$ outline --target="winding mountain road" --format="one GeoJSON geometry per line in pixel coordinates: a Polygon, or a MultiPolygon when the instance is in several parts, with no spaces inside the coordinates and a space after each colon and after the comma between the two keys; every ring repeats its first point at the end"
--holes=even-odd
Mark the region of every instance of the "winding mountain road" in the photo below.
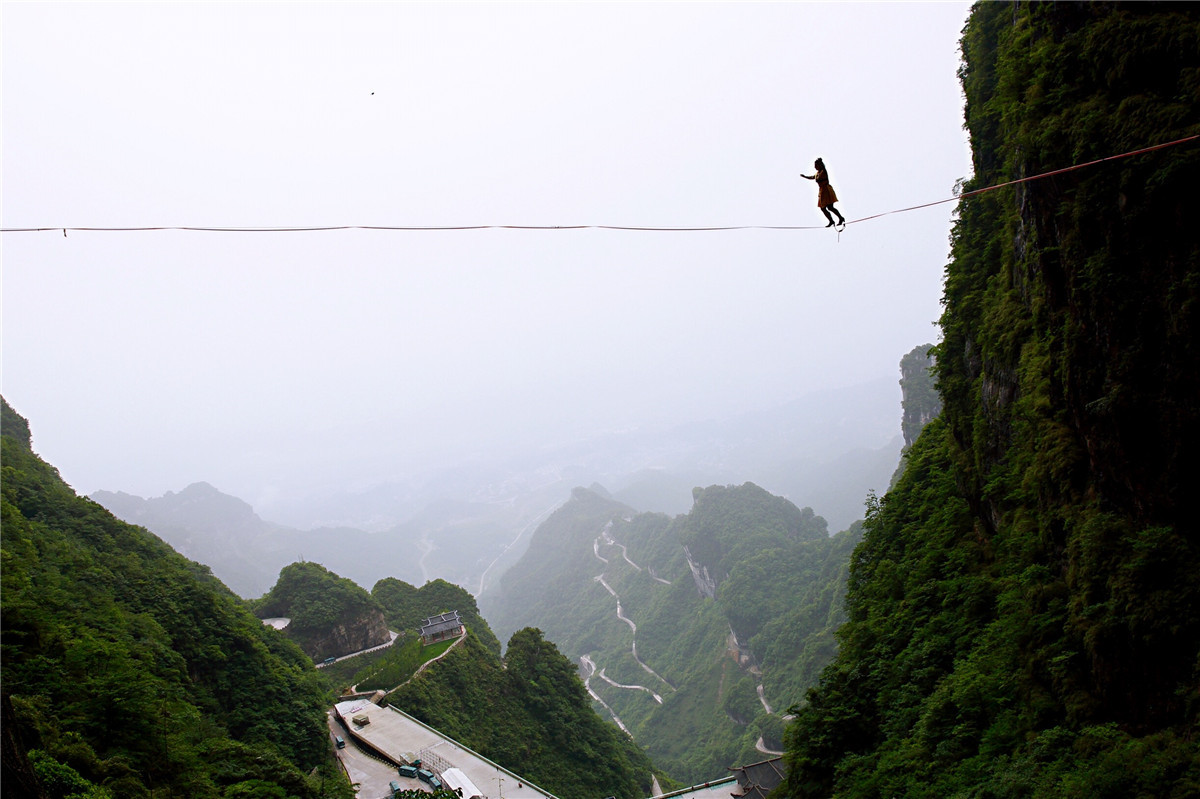
{"type": "Polygon", "coordinates": [[[764,688],[760,677],[757,686],[757,693],[761,703],[766,713],[774,715],[773,710],[766,700],[764,688]]]}
{"type": "Polygon", "coordinates": [[[761,753],[774,756],[783,756],[785,753],[781,751],[772,750],[766,747],[764,739],[761,735],[756,742],[756,749],[761,753]]]}
{"type": "MultiPolygon", "coordinates": [[[[616,599],[616,614],[619,620],[623,621],[630,627],[633,634],[631,645],[631,653],[636,662],[648,673],[670,687],[668,682],[639,658],[636,648],[636,638],[637,626],[632,620],[623,615],[620,597],[617,593],[605,580],[603,573],[593,578],[598,582],[616,599]]],[[[621,686],[626,687],[643,688],[643,686],[621,686]]]]}
{"type": "MultiPolygon", "coordinates": [[[[642,685],[632,685],[619,683],[606,676],[604,669],[599,667],[587,654],[579,658],[586,672],[584,684],[588,694],[606,710],[620,729],[631,735],[627,727],[611,708],[591,687],[592,677],[598,678],[614,688],[647,692],[659,705],[663,705],[663,698],[649,687],[642,685]]],[[[658,583],[671,585],[670,581],[660,578],[650,569],[645,569],[630,558],[626,546],[614,540],[611,535],[613,521],[608,521],[593,542],[593,555],[607,567],[613,562],[601,552],[603,547],[615,547],[619,549],[625,562],[638,572],[644,572],[658,583]]],[[[628,625],[631,631],[631,652],[636,662],[648,673],[672,689],[671,684],[638,657],[636,646],[637,624],[624,614],[620,594],[607,582],[607,569],[593,578],[616,600],[616,614],[618,619],[628,625]]],[[[766,698],[761,676],[756,668],[750,668],[757,681],[756,689],[759,700],[767,714],[775,713],[766,698]]],[[[778,756],[784,754],[767,748],[761,735],[756,743],[756,749],[763,754],[778,756]]],[[[730,633],[736,648],[740,650],[735,633],[731,628],[730,633]]]]}
{"type": "MultiPolygon", "coordinates": [[[[467,628],[464,626],[461,633],[448,648],[440,654],[422,663],[414,673],[406,680],[398,686],[390,689],[386,689],[384,693],[390,693],[406,685],[426,670],[432,664],[443,658],[466,640],[467,634],[467,628]]],[[[356,684],[350,687],[350,693],[358,693],[358,685],[356,684]]],[[[375,672],[365,679],[371,679],[378,670],[375,672]]],[[[396,633],[392,633],[394,642],[396,633]]]]}
{"type": "Polygon", "coordinates": [[[580,662],[587,668],[588,673],[584,680],[584,686],[590,696],[597,702],[604,707],[619,728],[632,738],[632,735],[630,731],[612,709],[590,686],[591,677],[596,673],[596,666],[589,656],[583,655],[580,662]]]}
{"type": "Polygon", "coordinates": [[[663,704],[662,697],[646,686],[621,684],[606,676],[604,669],[601,669],[595,676],[614,687],[631,690],[639,690],[649,693],[652,697],[659,705],[663,704]]]}
{"type": "MultiPolygon", "coordinates": [[[[638,572],[642,572],[644,569],[630,559],[627,552],[627,547],[611,538],[610,532],[612,527],[611,522],[602,529],[601,533],[594,542],[594,550],[596,557],[608,564],[609,560],[599,555],[599,547],[601,543],[620,548],[624,560],[638,572]]],[[[651,567],[645,570],[653,579],[662,584],[671,585],[671,582],[657,576],[651,567]]]]}
{"type": "MultiPolygon", "coordinates": [[[[662,696],[649,687],[643,685],[619,683],[606,676],[604,668],[599,668],[589,656],[583,655],[580,660],[587,672],[584,683],[589,694],[608,711],[617,725],[628,733],[628,730],[609,705],[603,701],[590,685],[593,675],[616,689],[646,692],[660,705],[664,704],[662,696]]],[[[636,646],[637,625],[633,620],[624,615],[620,596],[605,578],[607,573],[601,573],[594,578],[616,601],[616,614],[618,619],[628,625],[631,631],[631,653],[634,659],[646,672],[660,681],[669,688],[674,688],[668,681],[656,672],[638,656],[636,646]]],[[[638,572],[647,571],[629,558],[626,547],[612,539],[611,534],[613,522],[609,521],[602,529],[593,542],[593,552],[596,558],[607,566],[612,562],[601,553],[601,546],[614,546],[620,548],[623,559],[638,572]]],[[[668,581],[659,578],[647,572],[657,582],[671,585],[668,581]]]]}

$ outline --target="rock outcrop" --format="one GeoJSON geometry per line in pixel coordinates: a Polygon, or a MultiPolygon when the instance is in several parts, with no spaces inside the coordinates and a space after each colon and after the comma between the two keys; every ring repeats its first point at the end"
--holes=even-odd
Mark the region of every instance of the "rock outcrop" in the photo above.
{"type": "Polygon", "coordinates": [[[285,567],[281,572],[277,583],[268,594],[254,603],[254,609],[259,618],[286,617],[292,620],[282,632],[294,641],[314,660],[340,656],[388,643],[390,639],[382,605],[361,587],[316,563],[298,562],[285,567]]]}
{"type": "Polygon", "coordinates": [[[303,650],[318,662],[328,657],[336,657],[389,643],[390,635],[382,611],[371,609],[345,617],[334,625],[323,630],[318,630],[307,632],[302,640],[296,639],[303,650]]]}

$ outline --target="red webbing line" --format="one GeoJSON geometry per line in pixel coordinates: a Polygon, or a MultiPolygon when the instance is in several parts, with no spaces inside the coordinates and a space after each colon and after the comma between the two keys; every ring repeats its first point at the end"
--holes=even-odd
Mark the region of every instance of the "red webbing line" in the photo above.
{"type": "Polygon", "coordinates": [[[1198,134],[1116,155],[1105,157],[1088,162],[1054,170],[974,190],[952,197],[919,205],[889,211],[849,221],[847,225],[870,220],[884,216],[938,205],[1006,187],[1052,176],[1096,165],[1104,162],[1133,156],[1200,139],[1200,134],[1198,134]]]}

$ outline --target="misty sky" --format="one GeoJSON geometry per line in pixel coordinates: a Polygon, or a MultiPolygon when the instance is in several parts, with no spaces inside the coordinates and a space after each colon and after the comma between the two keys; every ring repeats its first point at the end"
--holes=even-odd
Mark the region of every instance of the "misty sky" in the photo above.
{"type": "MultiPolygon", "coordinates": [[[[798,177],[823,156],[848,219],[949,197],[970,168],[956,72],[967,3],[581,4],[4,3],[3,10],[3,226],[632,225],[821,225],[814,184],[798,177]]],[[[811,391],[896,376],[903,353],[935,338],[953,203],[849,226],[840,237],[828,230],[679,233],[603,231],[3,233],[3,394],[32,424],[35,447],[81,494],[104,488],[152,497],[202,479],[253,502],[285,486],[362,486],[479,453],[537,446],[606,430],[662,425],[778,404],[811,391]]]]}

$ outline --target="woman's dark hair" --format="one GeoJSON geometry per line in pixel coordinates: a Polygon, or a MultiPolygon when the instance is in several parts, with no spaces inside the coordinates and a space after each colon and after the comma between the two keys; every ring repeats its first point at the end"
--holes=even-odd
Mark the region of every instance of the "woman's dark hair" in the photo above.
{"type": "Polygon", "coordinates": [[[824,169],[825,167],[824,163],[822,158],[817,158],[815,162],[814,166],[820,169],[824,169]]]}

